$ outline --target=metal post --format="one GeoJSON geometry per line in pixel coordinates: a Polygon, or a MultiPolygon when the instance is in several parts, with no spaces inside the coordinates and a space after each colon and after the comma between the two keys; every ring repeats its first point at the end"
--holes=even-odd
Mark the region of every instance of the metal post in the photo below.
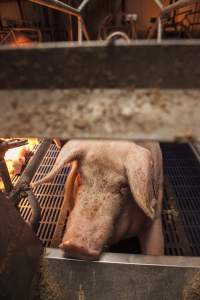
{"type": "Polygon", "coordinates": [[[13,188],[13,187],[9,174],[7,166],[4,158],[3,157],[0,161],[0,172],[2,179],[5,189],[6,193],[9,193],[13,188]]]}
{"type": "Polygon", "coordinates": [[[78,30],[78,40],[79,44],[81,44],[83,39],[82,32],[82,25],[81,18],[79,17],[77,18],[78,30]]]}

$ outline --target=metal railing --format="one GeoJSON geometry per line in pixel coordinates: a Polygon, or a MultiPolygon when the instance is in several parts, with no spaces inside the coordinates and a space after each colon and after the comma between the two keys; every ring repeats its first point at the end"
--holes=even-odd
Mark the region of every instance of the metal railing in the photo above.
{"type": "Polygon", "coordinates": [[[86,27],[85,23],[81,14],[86,5],[88,4],[90,0],[83,0],[77,9],[69,5],[58,0],[28,0],[28,1],[42,5],[53,9],[67,14],[71,16],[73,16],[77,18],[78,30],[78,39],[79,43],[82,43],[83,39],[84,36],[86,40],[89,40],[90,39],[89,34],[86,27]]]}
{"type": "Polygon", "coordinates": [[[153,37],[151,36],[154,36],[156,31],[157,31],[157,41],[160,42],[162,38],[162,27],[163,19],[164,19],[171,13],[181,8],[191,4],[200,2],[200,0],[179,0],[169,5],[165,6],[163,4],[161,0],[153,0],[160,10],[160,15],[157,19],[154,25],[150,31],[147,38],[149,39],[153,37]]]}

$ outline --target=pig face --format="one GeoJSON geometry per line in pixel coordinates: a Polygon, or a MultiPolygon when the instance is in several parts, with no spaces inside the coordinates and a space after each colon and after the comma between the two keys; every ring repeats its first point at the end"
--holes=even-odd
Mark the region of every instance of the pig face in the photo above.
{"type": "Polygon", "coordinates": [[[77,194],[75,196],[75,203],[68,219],[66,231],[61,246],[69,255],[76,256],[83,259],[92,260],[97,259],[100,255],[103,249],[110,242],[115,225],[125,201],[121,192],[121,188],[125,185],[125,178],[108,166],[110,162],[106,158],[103,164],[97,158],[94,162],[88,155],[84,160],[85,161],[80,162],[78,167],[79,185],[77,194]],[[107,161],[107,167],[104,165],[107,161]]]}
{"type": "MultiPolygon", "coordinates": [[[[152,157],[150,151],[131,142],[106,142],[84,141],[71,141],[63,147],[51,172],[45,177],[34,185],[37,185],[51,180],[66,163],[77,161],[78,187],[74,203],[69,216],[65,233],[60,247],[66,251],[71,256],[89,260],[97,259],[100,255],[104,247],[108,244],[111,239],[122,210],[126,204],[127,200],[123,191],[126,186],[129,186],[132,194],[132,198],[145,215],[151,219],[155,218],[155,205],[157,201],[157,187],[153,184],[159,180],[155,175],[157,173],[154,167],[152,157]]],[[[134,219],[134,215],[130,218],[134,219]]]]}

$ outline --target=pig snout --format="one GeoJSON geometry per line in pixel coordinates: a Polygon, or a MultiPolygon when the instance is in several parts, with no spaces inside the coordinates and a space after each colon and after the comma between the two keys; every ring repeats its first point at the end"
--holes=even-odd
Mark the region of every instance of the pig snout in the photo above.
{"type": "Polygon", "coordinates": [[[82,244],[75,240],[71,239],[72,240],[67,240],[62,243],[61,242],[60,248],[65,251],[68,255],[69,256],[74,258],[83,259],[89,261],[97,260],[99,257],[101,253],[101,251],[93,250],[95,249],[90,249],[85,245],[82,244]]]}
{"type": "Polygon", "coordinates": [[[92,193],[87,190],[87,193],[83,188],[79,193],[73,209],[70,214],[67,224],[66,230],[60,248],[64,250],[69,256],[86,260],[95,260],[99,258],[104,248],[108,245],[113,232],[115,220],[120,212],[120,197],[115,194],[98,192],[92,193]]]}
{"type": "Polygon", "coordinates": [[[103,224],[103,219],[99,220],[97,216],[97,220],[89,220],[83,218],[77,222],[76,218],[72,215],[70,218],[69,223],[61,244],[60,243],[60,248],[65,251],[67,255],[71,257],[78,258],[86,260],[95,260],[99,258],[110,236],[112,229],[111,221],[106,220],[103,224]]]}

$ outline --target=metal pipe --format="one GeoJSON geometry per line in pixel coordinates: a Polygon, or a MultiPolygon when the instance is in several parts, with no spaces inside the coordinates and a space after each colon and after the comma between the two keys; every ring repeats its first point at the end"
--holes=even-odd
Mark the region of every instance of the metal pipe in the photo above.
{"type": "Polygon", "coordinates": [[[45,139],[42,143],[39,148],[34,155],[30,160],[22,174],[19,179],[13,190],[9,193],[9,198],[15,205],[17,207],[20,201],[20,197],[18,197],[19,193],[23,187],[27,187],[30,183],[42,159],[49,148],[51,144],[52,140],[50,139],[45,139]]]}
{"type": "Polygon", "coordinates": [[[87,41],[91,40],[90,39],[90,37],[85,24],[84,20],[82,18],[82,31],[84,36],[87,41]]]}
{"type": "Polygon", "coordinates": [[[33,177],[39,165],[45,154],[49,148],[52,142],[52,140],[50,139],[45,139],[41,144],[39,147],[39,148],[34,155],[30,160],[21,176],[16,185],[16,187],[21,184],[25,183],[29,184],[33,177]]]}
{"type": "Polygon", "coordinates": [[[157,21],[158,21],[157,37],[157,42],[160,43],[162,39],[162,22],[160,18],[159,17],[157,21]]]}
{"type": "Polygon", "coordinates": [[[36,233],[39,226],[39,224],[41,217],[41,209],[39,203],[37,199],[33,193],[32,190],[29,190],[27,193],[28,196],[27,199],[29,203],[31,208],[31,212],[32,212],[30,220],[28,222],[29,226],[33,229],[34,233],[35,231],[36,233]]]}
{"type": "Polygon", "coordinates": [[[7,166],[4,158],[3,157],[0,161],[0,175],[1,175],[4,186],[6,193],[8,193],[13,189],[13,185],[10,178],[7,166]]]}
{"type": "Polygon", "coordinates": [[[106,39],[106,41],[109,41],[113,39],[111,38],[118,36],[122,38],[128,42],[129,44],[130,42],[130,40],[128,36],[125,32],[119,31],[118,31],[111,33],[106,39]]]}
{"type": "Polygon", "coordinates": [[[81,4],[79,5],[78,10],[81,12],[90,0],[83,0],[81,4]]]}
{"type": "Polygon", "coordinates": [[[162,9],[163,7],[163,5],[161,1],[159,0],[154,0],[154,1],[159,8],[162,9]]]}
{"type": "Polygon", "coordinates": [[[79,17],[77,18],[78,26],[78,40],[79,44],[81,44],[83,39],[82,25],[81,18],[79,17]]]}

